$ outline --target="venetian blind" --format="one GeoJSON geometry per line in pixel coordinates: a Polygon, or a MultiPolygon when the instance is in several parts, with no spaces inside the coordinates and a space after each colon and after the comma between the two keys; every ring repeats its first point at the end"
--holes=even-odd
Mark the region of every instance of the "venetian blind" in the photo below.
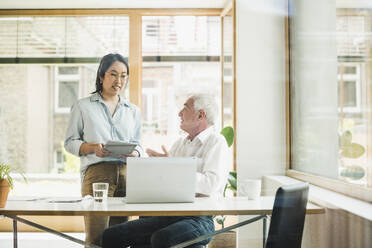
{"type": "Polygon", "coordinates": [[[367,56],[367,45],[366,20],[364,16],[337,16],[337,56],[367,56]]]}
{"type": "Polygon", "coordinates": [[[128,55],[129,33],[129,18],[125,16],[75,16],[73,17],[18,17],[12,18],[6,17],[0,18],[0,57],[28,57],[32,58],[39,57],[43,58],[60,57],[100,57],[110,52],[118,52],[126,56],[128,55]]]}
{"type": "Polygon", "coordinates": [[[145,16],[142,20],[142,31],[143,41],[142,45],[143,51],[143,56],[215,56],[220,54],[220,17],[200,16],[145,16]]]}

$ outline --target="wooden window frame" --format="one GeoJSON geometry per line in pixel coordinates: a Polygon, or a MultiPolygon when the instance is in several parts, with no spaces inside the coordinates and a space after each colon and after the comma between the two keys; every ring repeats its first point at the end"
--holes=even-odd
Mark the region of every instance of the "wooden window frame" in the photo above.
{"type": "Polygon", "coordinates": [[[235,133],[234,138],[235,141],[232,146],[233,152],[233,171],[237,171],[236,157],[236,153],[237,135],[236,122],[237,124],[236,115],[236,0],[229,0],[220,15],[221,19],[221,54],[220,58],[221,70],[221,115],[222,128],[224,123],[223,117],[224,118],[223,106],[224,106],[224,65],[224,20],[225,16],[231,13],[232,18],[233,22],[233,41],[232,62],[232,73],[233,95],[232,113],[233,117],[233,128],[235,133]]]}

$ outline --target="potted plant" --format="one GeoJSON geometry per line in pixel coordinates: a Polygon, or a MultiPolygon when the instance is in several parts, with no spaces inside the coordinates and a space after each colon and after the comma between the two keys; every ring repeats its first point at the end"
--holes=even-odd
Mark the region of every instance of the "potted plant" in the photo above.
{"type": "MultiPolygon", "coordinates": [[[[9,190],[13,188],[14,184],[14,183],[13,179],[10,174],[12,171],[10,165],[0,163],[0,208],[4,208],[5,207],[9,191],[9,190]]],[[[26,179],[22,173],[21,174],[25,181],[26,181],[26,179]]]]}
{"type": "MultiPolygon", "coordinates": [[[[234,231],[229,231],[215,236],[214,238],[208,245],[209,248],[235,248],[236,246],[236,232],[234,231]]],[[[236,194],[237,190],[237,175],[236,171],[230,171],[229,173],[228,180],[226,184],[224,189],[223,196],[226,197],[226,193],[228,189],[229,190],[236,194]]],[[[221,133],[225,138],[229,147],[233,144],[234,138],[234,131],[232,127],[228,126],[223,129],[222,129],[221,133]]],[[[216,216],[214,217],[217,223],[221,225],[222,228],[225,228],[224,223],[226,219],[226,216],[216,216]]]]}

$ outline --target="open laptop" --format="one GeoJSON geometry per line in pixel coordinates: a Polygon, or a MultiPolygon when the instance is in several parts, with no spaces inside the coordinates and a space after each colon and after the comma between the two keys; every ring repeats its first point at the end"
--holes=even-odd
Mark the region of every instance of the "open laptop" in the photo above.
{"type": "Polygon", "coordinates": [[[198,158],[192,157],[151,157],[143,158],[127,157],[127,164],[126,197],[126,203],[166,203],[189,202],[193,202],[195,197],[196,170],[198,158]]]}

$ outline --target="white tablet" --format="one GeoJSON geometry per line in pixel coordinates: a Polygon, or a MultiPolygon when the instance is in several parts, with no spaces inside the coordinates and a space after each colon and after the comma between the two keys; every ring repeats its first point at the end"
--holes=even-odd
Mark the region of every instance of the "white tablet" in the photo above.
{"type": "Polygon", "coordinates": [[[131,154],[136,146],[137,146],[137,144],[125,142],[117,141],[108,141],[104,148],[112,153],[112,156],[116,156],[121,155],[131,154]]]}

